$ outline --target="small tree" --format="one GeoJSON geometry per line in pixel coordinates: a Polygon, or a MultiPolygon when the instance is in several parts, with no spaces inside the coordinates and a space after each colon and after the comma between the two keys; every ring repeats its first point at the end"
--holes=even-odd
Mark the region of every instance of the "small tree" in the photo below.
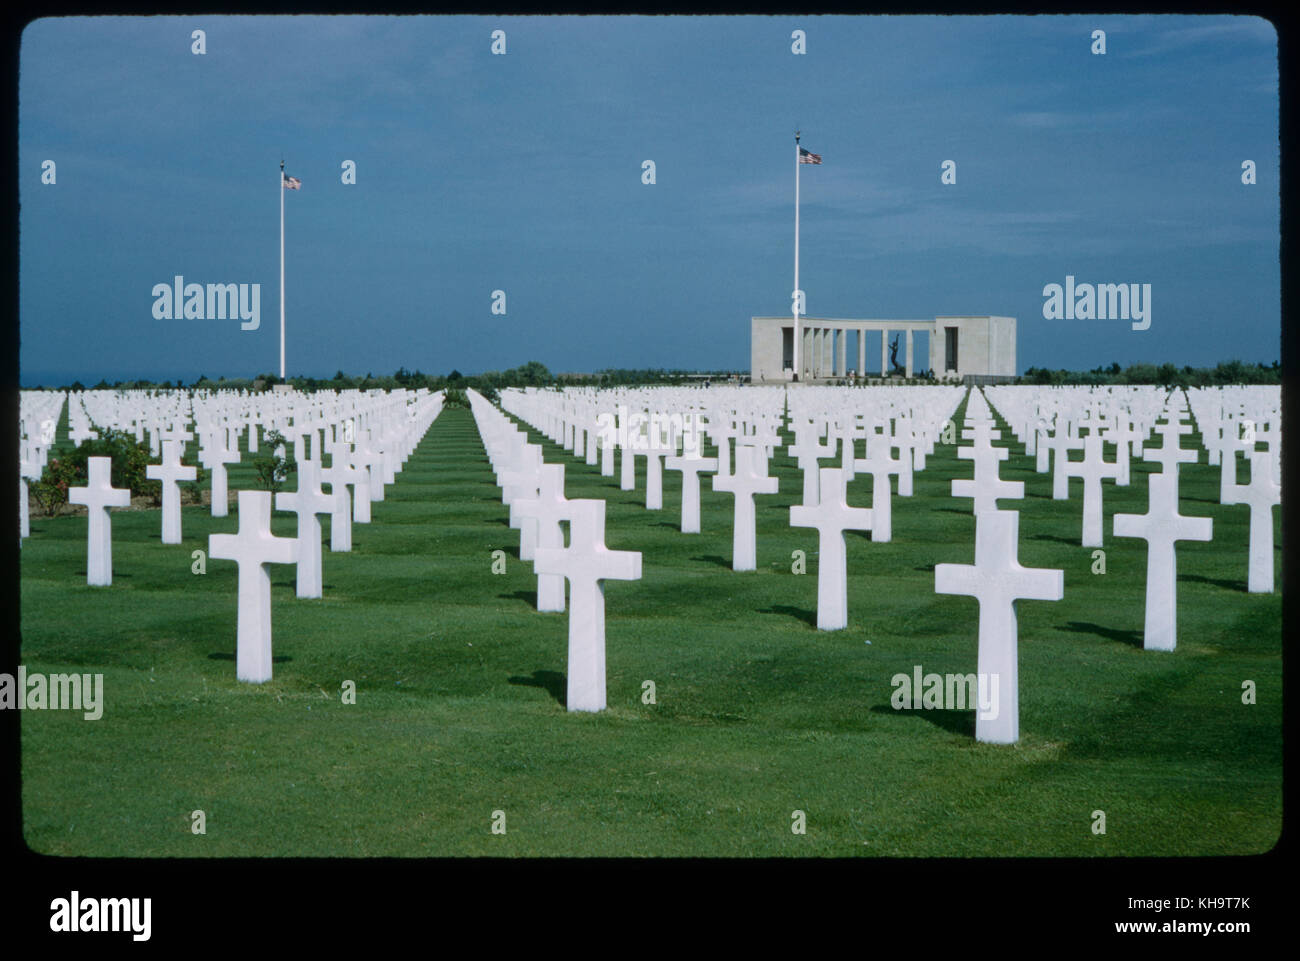
{"type": "Polygon", "coordinates": [[[253,463],[258,477],[258,483],[264,489],[275,493],[279,492],[287,480],[289,474],[296,472],[296,463],[289,452],[287,441],[279,431],[272,430],[267,433],[259,450],[265,449],[268,453],[254,459],[253,463]],[[282,447],[284,451],[283,456],[278,453],[282,447]]]}

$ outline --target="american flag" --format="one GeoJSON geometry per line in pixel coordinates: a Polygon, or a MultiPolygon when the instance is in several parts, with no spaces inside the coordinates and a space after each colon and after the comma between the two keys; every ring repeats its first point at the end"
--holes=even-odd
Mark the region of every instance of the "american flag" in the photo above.
{"type": "Polygon", "coordinates": [[[823,164],[822,158],[819,154],[812,153],[803,147],[799,147],[799,163],[810,164],[823,164]]]}
{"type": "Polygon", "coordinates": [[[301,185],[301,181],[297,178],[284,175],[283,186],[288,189],[300,189],[301,185]]]}

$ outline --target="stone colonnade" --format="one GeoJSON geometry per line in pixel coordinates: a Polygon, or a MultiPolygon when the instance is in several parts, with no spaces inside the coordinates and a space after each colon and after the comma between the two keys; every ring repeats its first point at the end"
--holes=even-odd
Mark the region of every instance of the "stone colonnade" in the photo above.
{"type": "MultiPolygon", "coordinates": [[[[866,376],[866,331],[878,331],[882,332],[881,343],[879,376],[887,376],[890,368],[888,347],[891,330],[905,332],[905,375],[909,378],[913,376],[913,334],[918,321],[893,322],[838,322],[832,326],[823,321],[805,321],[801,324],[800,379],[843,378],[848,374],[848,331],[857,331],[857,361],[854,369],[859,377],[866,376]]],[[[919,322],[922,329],[931,330],[931,322],[919,322]]]]}

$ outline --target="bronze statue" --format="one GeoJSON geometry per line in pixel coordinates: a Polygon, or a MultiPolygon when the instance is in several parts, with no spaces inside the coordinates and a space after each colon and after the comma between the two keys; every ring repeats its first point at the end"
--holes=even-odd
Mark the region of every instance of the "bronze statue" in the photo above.
{"type": "Polygon", "coordinates": [[[905,376],[905,370],[899,365],[897,357],[899,342],[899,337],[897,334],[890,345],[890,361],[892,369],[890,375],[901,375],[905,376]]]}

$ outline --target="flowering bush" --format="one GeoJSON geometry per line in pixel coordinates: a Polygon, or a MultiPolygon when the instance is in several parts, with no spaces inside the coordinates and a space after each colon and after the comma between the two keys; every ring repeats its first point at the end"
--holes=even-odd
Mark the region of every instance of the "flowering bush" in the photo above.
{"type": "Polygon", "coordinates": [[[148,445],[135,440],[134,436],[125,432],[91,425],[100,433],[98,438],[85,441],[78,447],[57,458],[51,457],[38,481],[33,482],[29,488],[34,499],[44,513],[50,517],[61,512],[68,503],[68,488],[88,484],[88,458],[97,456],[112,458],[110,477],[113,488],[128,488],[134,496],[150,496],[156,504],[161,502],[161,483],[146,478],[146,469],[151,458],[148,445]]]}

